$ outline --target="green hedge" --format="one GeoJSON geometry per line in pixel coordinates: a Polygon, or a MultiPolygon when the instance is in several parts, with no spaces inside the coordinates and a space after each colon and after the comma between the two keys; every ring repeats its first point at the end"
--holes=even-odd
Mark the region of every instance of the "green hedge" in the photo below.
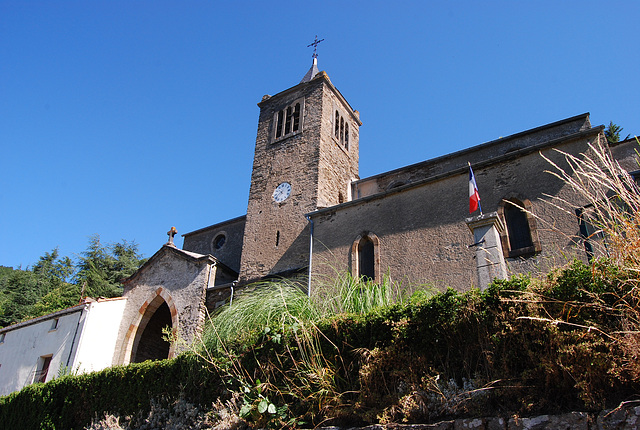
{"type": "Polygon", "coordinates": [[[99,372],[57,378],[45,384],[34,384],[0,399],[0,422],[3,428],[54,429],[80,429],[89,424],[94,417],[102,418],[105,412],[125,416],[134,416],[140,412],[144,413],[149,410],[151,399],[176,399],[181,396],[195,404],[210,404],[220,393],[219,375],[210,372],[205,364],[197,357],[187,354],[171,360],[148,361],[143,363],[112,367],[99,372]]]}

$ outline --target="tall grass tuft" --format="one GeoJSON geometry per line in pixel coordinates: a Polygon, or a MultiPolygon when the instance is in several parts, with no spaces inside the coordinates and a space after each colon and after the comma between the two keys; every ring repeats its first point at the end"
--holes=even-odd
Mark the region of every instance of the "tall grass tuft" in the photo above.
{"type": "Polygon", "coordinates": [[[337,272],[330,278],[321,278],[316,287],[312,300],[321,311],[322,316],[326,317],[337,314],[346,313],[365,314],[375,309],[387,307],[397,303],[402,303],[408,299],[409,289],[404,287],[399,283],[393,281],[388,275],[384,275],[382,280],[378,283],[370,279],[362,277],[358,278],[347,272],[337,272]]]}
{"type": "Polygon", "coordinates": [[[210,351],[225,351],[229,346],[252,345],[264,331],[269,328],[290,326],[298,321],[314,321],[320,318],[320,313],[314,303],[310,301],[303,290],[306,285],[306,278],[301,277],[266,280],[253,284],[234,301],[232,306],[224,307],[215,315],[210,318],[210,322],[202,337],[203,344],[210,351]]]}
{"type": "MultiPolygon", "coordinates": [[[[380,283],[376,283],[369,279],[353,277],[349,272],[338,273],[332,278],[317,283],[310,298],[306,295],[307,277],[269,279],[252,284],[234,301],[232,306],[225,307],[212,317],[202,337],[203,343],[209,351],[223,351],[229,346],[251,345],[268,328],[282,329],[303,323],[308,325],[337,314],[346,313],[362,314],[408,300],[410,290],[393,281],[386,274],[380,283]]],[[[423,287],[423,291],[432,294],[433,290],[423,287]]]]}

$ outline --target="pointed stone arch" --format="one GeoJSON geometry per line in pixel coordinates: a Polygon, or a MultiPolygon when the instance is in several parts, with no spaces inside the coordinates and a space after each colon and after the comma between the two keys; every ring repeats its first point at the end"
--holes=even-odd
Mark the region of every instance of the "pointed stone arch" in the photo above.
{"type": "Polygon", "coordinates": [[[364,276],[376,282],[381,282],[380,263],[380,239],[373,232],[365,231],[356,237],[351,248],[351,263],[352,275],[356,278],[364,276]]]}
{"type": "Polygon", "coordinates": [[[158,329],[169,324],[165,324],[170,321],[172,338],[178,333],[178,312],[175,304],[168,290],[162,287],[158,287],[154,292],[154,294],[142,304],[135,319],[130,325],[127,331],[125,343],[124,364],[140,361],[147,359],[172,358],[175,354],[175,345],[172,341],[168,347],[167,357],[156,356],[163,352],[163,347],[161,343],[161,333],[158,333],[158,329]],[[146,342],[157,342],[157,345],[151,345],[150,352],[142,353],[141,347],[141,340],[144,347],[146,342]]]}

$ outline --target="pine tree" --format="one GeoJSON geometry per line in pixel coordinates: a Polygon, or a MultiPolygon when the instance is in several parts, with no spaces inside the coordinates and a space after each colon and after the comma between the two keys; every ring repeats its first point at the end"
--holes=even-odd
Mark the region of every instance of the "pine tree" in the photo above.
{"type": "MultiPolygon", "coordinates": [[[[613,144],[620,141],[620,134],[624,128],[610,121],[610,123],[605,130],[605,135],[609,144],[613,144]]],[[[628,139],[630,135],[627,135],[623,140],[628,139]]]]}
{"type": "Polygon", "coordinates": [[[76,284],[81,285],[86,284],[85,295],[93,297],[116,297],[122,295],[122,286],[120,282],[130,276],[146,261],[138,252],[137,244],[124,240],[120,243],[105,245],[101,244],[99,235],[93,235],[86,250],[81,255],[75,280],[76,284]]]}

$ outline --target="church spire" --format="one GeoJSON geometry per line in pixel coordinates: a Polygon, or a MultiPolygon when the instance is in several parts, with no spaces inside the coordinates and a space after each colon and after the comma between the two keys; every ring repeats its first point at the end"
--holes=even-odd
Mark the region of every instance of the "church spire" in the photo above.
{"type": "Polygon", "coordinates": [[[314,51],[312,55],[313,61],[312,65],[308,72],[304,76],[300,83],[308,82],[313,79],[315,75],[319,72],[317,65],[317,45],[321,42],[325,40],[323,39],[318,40],[317,35],[316,35],[313,43],[309,44],[307,47],[314,46],[314,51]]]}
{"type": "Polygon", "coordinates": [[[317,57],[313,57],[313,62],[311,67],[300,82],[301,83],[308,82],[312,80],[315,75],[319,72],[319,70],[317,66],[317,57]]]}

